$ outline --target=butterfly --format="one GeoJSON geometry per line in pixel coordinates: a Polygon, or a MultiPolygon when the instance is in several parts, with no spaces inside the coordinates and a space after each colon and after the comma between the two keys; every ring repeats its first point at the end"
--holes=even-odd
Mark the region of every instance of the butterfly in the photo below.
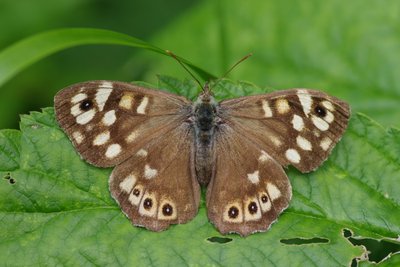
{"type": "Polygon", "coordinates": [[[292,89],[257,95],[241,97],[217,102],[207,83],[203,88],[196,101],[192,102],[184,97],[127,83],[114,81],[91,81],[73,85],[62,90],[55,95],[55,108],[57,121],[70,139],[80,156],[90,164],[100,167],[114,167],[109,180],[110,193],[134,225],[157,231],[166,230],[171,224],[181,224],[190,221],[198,212],[201,186],[207,186],[206,201],[208,217],[221,234],[237,233],[243,236],[267,230],[289,204],[292,194],[291,184],[283,169],[290,164],[303,173],[312,171],[323,163],[342,136],[348,124],[350,113],[349,105],[345,102],[320,91],[305,89],[292,89]]]}

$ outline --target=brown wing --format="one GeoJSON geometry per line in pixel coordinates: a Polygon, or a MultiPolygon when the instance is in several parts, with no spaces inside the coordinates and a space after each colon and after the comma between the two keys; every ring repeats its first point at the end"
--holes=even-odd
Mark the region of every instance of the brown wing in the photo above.
{"type": "Polygon", "coordinates": [[[348,124],[350,109],[348,104],[336,98],[319,91],[304,89],[292,89],[269,94],[238,98],[220,102],[220,112],[222,120],[231,125],[238,134],[257,141],[260,145],[260,149],[264,150],[283,166],[291,164],[302,172],[309,172],[318,167],[328,156],[335,145],[340,139],[348,124]]]}
{"type": "Polygon", "coordinates": [[[266,231],[279,215],[288,205],[291,198],[291,185],[285,173],[280,165],[265,151],[258,145],[242,136],[235,129],[225,124],[220,126],[216,132],[216,163],[215,174],[210,183],[207,190],[207,199],[208,217],[220,232],[224,234],[233,232],[245,236],[255,232],[266,231]]]}
{"type": "Polygon", "coordinates": [[[185,123],[180,125],[166,135],[159,135],[154,139],[142,147],[130,158],[121,164],[115,167],[110,178],[110,190],[112,195],[119,204],[124,212],[134,225],[143,226],[150,230],[157,231],[165,230],[171,224],[184,223],[192,219],[197,213],[200,195],[199,186],[194,174],[192,153],[193,137],[193,132],[191,127],[185,123]]]}
{"type": "Polygon", "coordinates": [[[55,97],[55,108],[57,120],[68,136],[83,159],[96,166],[105,167],[113,166],[125,160],[157,135],[163,135],[183,122],[191,106],[191,102],[183,97],[156,90],[147,89],[123,82],[99,81],[93,81],[73,85],[60,91],[55,97]]]}

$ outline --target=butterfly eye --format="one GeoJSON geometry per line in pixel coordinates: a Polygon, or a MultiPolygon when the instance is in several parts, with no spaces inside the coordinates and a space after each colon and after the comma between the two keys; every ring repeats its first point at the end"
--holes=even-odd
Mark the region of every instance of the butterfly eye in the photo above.
{"type": "Polygon", "coordinates": [[[326,116],[327,112],[325,108],[320,106],[321,105],[317,105],[314,109],[314,110],[318,117],[324,118],[326,116]]]}
{"type": "Polygon", "coordinates": [[[162,209],[162,212],[164,216],[171,216],[173,213],[173,207],[169,204],[165,204],[162,209]]]}
{"type": "Polygon", "coordinates": [[[228,210],[228,214],[229,218],[234,219],[238,217],[239,213],[239,211],[237,207],[233,206],[228,210]]]}
{"type": "Polygon", "coordinates": [[[93,106],[93,102],[91,100],[87,99],[88,100],[84,100],[80,105],[81,106],[79,106],[82,111],[86,111],[90,110],[93,106]]]}
{"type": "Polygon", "coordinates": [[[143,203],[143,205],[144,209],[149,210],[152,208],[153,204],[152,199],[150,198],[146,198],[143,203]]]}
{"type": "Polygon", "coordinates": [[[257,204],[253,201],[249,203],[248,208],[250,214],[254,214],[257,213],[258,209],[258,208],[257,204]]]}

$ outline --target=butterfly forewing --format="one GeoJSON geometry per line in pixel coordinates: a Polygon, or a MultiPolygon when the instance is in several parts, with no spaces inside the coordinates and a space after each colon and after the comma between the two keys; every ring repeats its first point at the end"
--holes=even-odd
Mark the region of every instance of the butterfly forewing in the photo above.
{"type": "Polygon", "coordinates": [[[292,165],[303,172],[308,172],[318,167],[328,156],[335,145],[340,139],[347,126],[350,114],[349,105],[338,99],[319,91],[304,89],[292,89],[269,94],[238,98],[221,102],[221,117],[233,126],[234,130],[250,139],[256,140],[264,150],[283,166],[292,165]]]}
{"type": "Polygon", "coordinates": [[[129,159],[115,168],[112,173],[110,179],[110,190],[112,195],[120,205],[122,209],[135,225],[143,226],[154,231],[160,231],[166,229],[170,224],[185,223],[194,217],[197,213],[200,195],[199,185],[193,172],[192,161],[193,131],[185,122],[164,135],[160,135],[145,145],[129,159]]]}
{"type": "Polygon", "coordinates": [[[184,98],[160,91],[142,88],[128,83],[104,81],[93,81],[74,85],[59,92],[55,98],[55,107],[57,119],[60,125],[71,139],[77,150],[84,159],[97,166],[104,167],[113,166],[127,159],[156,135],[163,134],[182,123],[190,107],[190,102],[184,98]]]}
{"type": "Polygon", "coordinates": [[[229,233],[233,232],[245,236],[255,232],[266,231],[277,218],[280,213],[287,207],[291,198],[291,187],[288,179],[282,168],[270,155],[251,140],[247,140],[227,124],[220,126],[216,134],[216,152],[217,150],[215,175],[208,186],[207,195],[207,205],[209,218],[221,233],[229,233]]]}

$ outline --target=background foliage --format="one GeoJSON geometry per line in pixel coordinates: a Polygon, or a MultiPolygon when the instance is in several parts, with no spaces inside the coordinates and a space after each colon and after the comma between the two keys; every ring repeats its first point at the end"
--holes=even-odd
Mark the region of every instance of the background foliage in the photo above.
{"type": "MultiPolygon", "coordinates": [[[[400,62],[398,26],[400,15],[398,1],[351,1],[338,0],[316,1],[240,1],[236,0],[204,1],[119,1],[118,5],[108,1],[77,0],[45,1],[20,1],[2,0],[0,4],[0,50],[5,48],[21,38],[47,30],[63,27],[92,27],[110,29],[144,39],[159,47],[171,50],[217,76],[221,74],[234,62],[251,51],[255,55],[232,72],[230,78],[250,81],[260,86],[276,89],[298,87],[322,89],[351,103],[353,113],[362,112],[381,123],[387,131],[364,115],[354,115],[350,129],[330,160],[318,171],[308,176],[289,170],[294,190],[294,199],[291,207],[269,234],[256,235],[243,240],[236,237],[224,246],[208,243],[207,238],[217,235],[204,216],[204,206],[193,224],[176,227],[160,235],[163,245],[189,239],[183,233],[196,233],[198,238],[190,242],[207,255],[200,259],[213,265],[234,263],[239,260],[237,252],[247,247],[241,255],[250,263],[289,264],[279,261],[279,255],[293,255],[293,263],[307,259],[310,264],[317,260],[333,265],[345,265],[353,258],[361,255],[361,249],[350,245],[340,231],[347,227],[356,234],[378,239],[397,238],[399,231],[399,131],[389,126],[400,127],[400,62]],[[274,255],[267,249],[271,240],[278,241],[284,238],[329,238],[329,245],[319,244],[297,246],[275,243],[281,250],[274,255]],[[320,228],[313,228],[317,220],[320,228]],[[295,228],[299,220],[304,223],[295,228]]],[[[173,246],[167,252],[151,246],[160,240],[160,236],[133,229],[109,197],[106,187],[108,173],[77,164],[69,172],[90,172],[90,176],[73,176],[53,171],[60,170],[58,161],[41,163],[48,150],[28,144],[40,142],[40,136],[32,130],[45,130],[53,133],[52,140],[66,146],[68,158],[74,153],[52,120],[52,111],[47,109],[44,113],[22,118],[22,133],[11,130],[1,131],[1,170],[3,176],[0,201],[2,224],[8,226],[0,232],[1,260],[10,264],[9,257],[22,252],[39,250],[45,253],[50,246],[54,249],[48,259],[41,257],[33,258],[37,264],[55,264],[59,261],[65,264],[108,264],[113,257],[123,264],[136,260],[155,260],[154,265],[174,254],[175,263],[193,263],[190,259],[200,256],[199,251],[173,246]],[[72,249],[80,238],[80,231],[75,230],[81,228],[88,240],[75,250],[82,258],[59,254],[63,239],[72,249]],[[106,239],[111,235],[116,236],[112,241],[115,250],[110,252],[110,246],[97,241],[106,239]],[[14,187],[10,187],[9,172],[22,178],[14,187]],[[110,257],[96,259],[96,251],[101,251],[110,257]],[[76,196],[67,194],[70,186],[77,188],[76,196]],[[46,194],[50,188],[59,188],[61,195],[55,191],[50,196],[46,194]],[[42,247],[36,247],[36,240],[45,240],[42,247]],[[130,251],[140,251],[127,257],[122,254],[130,251]],[[73,228],[58,222],[66,219],[73,228]],[[88,229],[101,230],[99,236],[88,229]],[[71,181],[64,182],[60,177],[69,177],[71,181]],[[45,173],[53,174],[47,182],[45,173]],[[140,238],[144,243],[134,243],[140,238]],[[22,246],[28,250],[17,251],[22,246]],[[76,197],[74,204],[67,204],[76,197]],[[87,192],[83,196],[79,190],[87,192]]],[[[59,89],[76,82],[97,79],[105,79],[129,81],[136,80],[157,83],[157,74],[166,74],[181,78],[188,76],[177,63],[168,58],[147,51],[120,46],[91,45],[62,51],[30,66],[5,84],[0,92],[0,128],[17,128],[18,114],[53,105],[52,98],[59,89]]],[[[230,85],[231,90],[222,94],[229,97],[258,92],[261,88],[230,85]]],[[[179,81],[161,76],[160,84],[172,90],[179,81]]],[[[186,82],[183,88],[191,88],[186,82]]]]}

